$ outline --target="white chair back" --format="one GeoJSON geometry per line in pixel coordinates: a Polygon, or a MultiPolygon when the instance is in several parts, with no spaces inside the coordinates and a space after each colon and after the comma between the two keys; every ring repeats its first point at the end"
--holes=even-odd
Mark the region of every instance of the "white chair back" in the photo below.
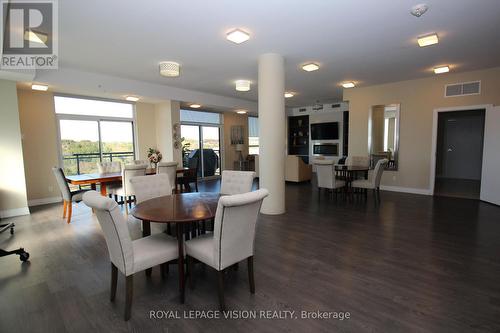
{"type": "Polygon", "coordinates": [[[148,162],[144,160],[134,160],[132,164],[138,165],[142,165],[144,164],[148,165],[148,162]]]}
{"type": "Polygon", "coordinates": [[[381,178],[385,168],[388,163],[388,159],[380,159],[377,163],[374,169],[373,174],[372,183],[374,187],[374,188],[378,188],[380,186],[381,178]]]}
{"type": "Polygon", "coordinates": [[[313,161],[316,169],[317,182],[317,186],[320,188],[334,189],[335,187],[334,160],[318,160],[313,161]]]}
{"type": "Polygon", "coordinates": [[[114,173],[121,172],[122,170],[122,163],[119,161],[112,161],[110,162],[97,162],[98,172],[101,173],[114,173]]]}
{"type": "Polygon", "coordinates": [[[158,197],[172,194],[171,186],[168,175],[164,174],[156,174],[158,175],[139,176],[131,178],[130,181],[133,186],[137,203],[140,203],[147,200],[158,197]]]}
{"type": "Polygon", "coordinates": [[[224,170],[222,173],[222,181],[221,186],[220,193],[224,195],[229,195],[240,194],[244,193],[251,192],[253,183],[253,179],[255,178],[255,172],[251,171],[234,171],[224,170]]]}
{"type": "Polygon", "coordinates": [[[369,167],[370,163],[370,161],[369,157],[365,156],[349,156],[346,158],[345,165],[354,166],[356,166],[369,167]]]}
{"type": "Polygon", "coordinates": [[[135,194],[135,192],[133,186],[130,182],[130,180],[134,177],[140,176],[144,176],[146,174],[147,164],[132,164],[130,165],[125,165],[122,171],[122,184],[123,190],[126,196],[130,196],[135,194]]]}
{"type": "Polygon", "coordinates": [[[52,170],[54,174],[60,190],[63,200],[68,201],[72,200],[71,199],[71,192],[68,184],[65,177],[64,172],[61,168],[57,167],[53,167],[52,170]]]}
{"type": "Polygon", "coordinates": [[[221,270],[253,255],[254,251],[254,246],[255,232],[257,220],[263,199],[268,196],[268,192],[265,188],[256,191],[247,193],[227,196],[222,196],[219,200],[215,218],[214,227],[213,247],[214,251],[214,267],[221,270]]]}
{"type": "Polygon", "coordinates": [[[157,173],[160,174],[167,174],[169,179],[170,183],[172,189],[175,189],[176,177],[177,168],[178,164],[177,162],[159,162],[157,165],[157,173]]]}
{"type": "Polygon", "coordinates": [[[132,241],[129,234],[127,224],[117,204],[114,200],[103,196],[99,193],[95,191],[89,191],[83,195],[83,200],[86,205],[94,209],[96,215],[104,234],[111,262],[126,276],[133,274],[134,270],[133,264],[134,260],[132,241]]]}

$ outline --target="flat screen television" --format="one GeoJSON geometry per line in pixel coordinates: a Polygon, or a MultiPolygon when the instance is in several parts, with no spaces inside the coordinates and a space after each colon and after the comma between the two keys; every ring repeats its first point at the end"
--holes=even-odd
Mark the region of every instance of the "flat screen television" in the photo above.
{"type": "Polygon", "coordinates": [[[327,123],[321,123],[311,124],[311,140],[339,140],[339,129],[338,122],[329,122],[327,123]]]}

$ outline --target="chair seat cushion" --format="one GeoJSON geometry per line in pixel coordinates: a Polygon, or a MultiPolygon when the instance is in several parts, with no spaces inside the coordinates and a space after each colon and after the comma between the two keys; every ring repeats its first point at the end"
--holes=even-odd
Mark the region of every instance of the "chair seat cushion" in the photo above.
{"type": "Polygon", "coordinates": [[[374,187],[372,183],[372,182],[369,181],[364,179],[365,180],[354,180],[352,183],[352,187],[356,188],[373,189],[374,187]]]}
{"type": "Polygon", "coordinates": [[[186,254],[212,267],[217,269],[215,266],[215,261],[213,257],[214,253],[214,241],[213,234],[205,234],[185,242],[186,254]]]}
{"type": "Polygon", "coordinates": [[[178,245],[177,240],[168,235],[162,233],[135,240],[132,242],[134,257],[133,274],[158,265],[178,258],[178,245]]]}

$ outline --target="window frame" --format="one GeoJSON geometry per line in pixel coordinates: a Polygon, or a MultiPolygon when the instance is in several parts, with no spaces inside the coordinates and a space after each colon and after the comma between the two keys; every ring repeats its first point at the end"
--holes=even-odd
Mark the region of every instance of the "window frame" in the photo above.
{"type": "Polygon", "coordinates": [[[259,117],[257,116],[248,116],[247,124],[248,128],[248,138],[247,136],[248,144],[248,153],[250,156],[250,148],[255,148],[255,147],[259,148],[259,153],[257,154],[251,154],[254,155],[260,155],[260,138],[261,137],[257,136],[259,139],[259,144],[257,145],[250,145],[250,126],[249,121],[250,123],[250,118],[255,118],[258,122],[259,117]]]}
{"type": "Polygon", "coordinates": [[[53,94],[54,110],[57,134],[58,158],[59,167],[64,168],[63,155],[61,141],[61,135],[60,120],[96,121],[98,125],[99,153],[101,162],[103,158],[102,147],[102,143],[100,123],[102,121],[125,122],[132,123],[133,156],[137,160],[138,145],[137,134],[137,126],[136,103],[113,99],[76,95],[60,94],[53,94]],[[132,118],[122,117],[96,116],[55,113],[55,97],[66,97],[78,99],[97,100],[126,104],[130,104],[132,107],[132,118]]]}
{"type": "MultiPolygon", "coordinates": [[[[213,179],[217,179],[222,177],[222,172],[225,168],[225,155],[224,134],[225,136],[224,129],[224,114],[221,112],[214,112],[202,110],[194,110],[184,109],[188,111],[214,113],[219,115],[219,124],[202,122],[186,121],[180,120],[180,125],[199,126],[199,140],[200,144],[203,142],[202,129],[203,126],[212,127],[219,127],[219,140],[220,162],[220,175],[216,175],[202,178],[208,180],[213,179]]],[[[203,149],[201,152],[202,156],[203,156],[203,149]]],[[[181,137],[183,136],[181,129],[181,137]]],[[[203,165],[203,157],[201,160],[203,165]]]]}

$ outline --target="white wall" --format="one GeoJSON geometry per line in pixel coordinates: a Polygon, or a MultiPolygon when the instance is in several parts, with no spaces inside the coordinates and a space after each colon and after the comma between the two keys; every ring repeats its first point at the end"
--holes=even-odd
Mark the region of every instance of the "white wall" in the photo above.
{"type": "Polygon", "coordinates": [[[29,214],[27,198],[22,145],[17,95],[16,83],[13,81],[0,80],[0,181],[0,217],[4,218],[7,217],[29,214]]]}

